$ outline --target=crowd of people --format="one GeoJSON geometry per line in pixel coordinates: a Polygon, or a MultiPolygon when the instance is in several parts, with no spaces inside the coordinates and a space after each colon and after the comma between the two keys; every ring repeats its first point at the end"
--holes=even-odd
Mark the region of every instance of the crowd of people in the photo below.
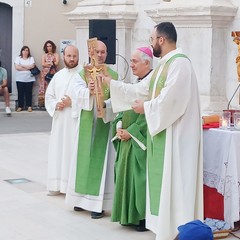
{"type": "MultiPolygon", "coordinates": [[[[79,52],[77,47],[70,45],[63,50],[63,59],[65,67],[55,73],[51,81],[47,84],[45,77],[52,67],[56,68],[59,63],[59,57],[57,53],[55,44],[51,41],[47,41],[44,45],[44,54],[42,58],[42,67],[39,92],[39,104],[44,107],[52,118],[52,127],[49,146],[47,190],[50,197],[65,193],[65,202],[75,211],[89,211],[92,219],[101,219],[107,211],[111,212],[111,221],[118,222],[123,226],[131,226],[140,232],[149,230],[156,234],[156,240],[171,240],[175,239],[186,240],[213,240],[213,235],[210,228],[203,223],[203,176],[201,116],[199,95],[197,81],[190,59],[176,46],[177,40],[177,33],[173,24],[169,22],[162,22],[153,28],[150,38],[151,48],[143,46],[133,51],[130,59],[132,72],[136,79],[136,83],[125,83],[119,79],[119,75],[105,64],[107,53],[107,48],[104,42],[98,41],[93,47],[95,57],[94,62],[95,66],[105,66],[107,70],[96,73],[94,68],[83,68],[79,66],[79,52]],[[104,112],[103,118],[98,116],[99,98],[104,112]],[[152,66],[153,56],[160,59],[158,65],[154,70],[152,66]],[[100,80],[101,95],[95,90],[100,80]]],[[[26,105],[28,111],[32,112],[32,87],[34,79],[29,70],[36,64],[28,47],[24,46],[15,61],[17,73],[16,78],[18,93],[18,106],[17,111],[22,111],[26,105]]],[[[6,89],[6,74],[3,70],[0,92],[6,89]]],[[[6,110],[10,104],[6,99],[6,110]]],[[[9,94],[5,94],[5,99],[9,98],[9,94]]]]}
{"type": "MultiPolygon", "coordinates": [[[[203,186],[201,118],[199,95],[196,77],[191,62],[181,49],[176,47],[177,33],[173,24],[169,22],[164,22],[155,26],[151,34],[150,41],[152,49],[148,47],[140,47],[133,51],[130,61],[133,74],[137,77],[137,82],[133,84],[120,82],[118,74],[107,66],[106,71],[98,72],[97,76],[94,67],[78,68],[79,53],[77,47],[67,46],[64,50],[63,56],[65,68],[56,73],[46,90],[45,99],[46,109],[53,118],[52,130],[49,148],[47,189],[50,196],[65,194],[65,202],[75,211],[90,211],[92,219],[101,219],[106,211],[111,211],[111,221],[118,222],[124,226],[132,226],[138,231],[145,231],[150,230],[156,234],[156,239],[160,240],[185,239],[189,240],[214,239],[210,228],[203,222],[203,186]],[[158,67],[152,71],[152,64],[153,56],[160,59],[158,67]],[[103,117],[98,117],[99,99],[102,99],[103,117]],[[102,84],[102,96],[98,95],[99,80],[102,84]]],[[[97,58],[93,61],[99,69],[104,65],[107,54],[107,47],[102,41],[98,41],[94,49],[97,58]]]]}
{"type": "MultiPolygon", "coordinates": [[[[15,58],[14,62],[16,73],[15,78],[16,82],[17,90],[16,112],[20,112],[24,110],[31,112],[33,111],[33,103],[32,99],[33,93],[33,85],[35,81],[38,81],[38,100],[37,107],[41,109],[41,108],[45,108],[45,94],[47,86],[53,76],[57,71],[57,69],[60,59],[59,55],[56,51],[56,46],[54,42],[49,40],[44,43],[43,49],[44,53],[42,56],[41,63],[42,70],[36,73],[36,75],[31,71],[36,65],[34,58],[31,54],[29,46],[24,46],[21,48],[19,56],[15,58]],[[51,73],[49,78],[45,76],[49,73],[51,73]]],[[[0,65],[0,95],[3,95],[6,107],[5,110],[8,115],[12,114],[11,113],[10,102],[10,95],[8,87],[7,70],[0,65]]]]}

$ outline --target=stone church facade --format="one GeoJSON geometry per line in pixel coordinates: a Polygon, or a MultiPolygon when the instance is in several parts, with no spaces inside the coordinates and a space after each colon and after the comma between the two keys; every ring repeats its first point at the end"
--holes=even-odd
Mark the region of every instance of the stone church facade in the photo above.
{"type": "MultiPolygon", "coordinates": [[[[26,5],[28,1],[18,0],[1,1],[13,7],[13,45],[12,54],[13,60],[18,53],[23,43],[33,47],[33,52],[37,63],[39,64],[42,52],[42,46],[43,40],[50,38],[59,44],[61,39],[73,39],[80,51],[80,63],[83,64],[88,61],[86,42],[89,37],[89,20],[96,19],[109,19],[116,20],[116,54],[117,52],[115,68],[121,76],[127,75],[127,80],[130,82],[133,76],[127,68],[126,62],[122,60],[121,56],[129,62],[130,54],[136,47],[143,46],[149,46],[149,37],[154,25],[163,21],[172,21],[176,27],[178,34],[178,46],[181,47],[191,60],[197,75],[203,113],[207,113],[218,112],[226,108],[229,100],[238,85],[238,81],[236,65],[235,61],[238,53],[238,48],[237,44],[233,42],[232,31],[240,31],[240,13],[239,8],[240,4],[238,0],[201,0],[197,1],[191,0],[147,0],[84,0],[80,1],[68,0],[66,5],[62,4],[61,0],[41,1],[31,0],[31,6],[26,5]],[[48,14],[40,13],[41,5],[46,3],[51,4],[48,14]],[[36,34],[36,37],[30,35],[35,24],[39,24],[39,28],[42,32],[36,34]],[[54,30],[49,32],[48,25],[42,26],[44,22],[49,23],[54,23],[54,30]],[[33,22],[30,17],[37,16],[33,22]]],[[[239,108],[239,93],[238,92],[230,105],[234,108],[239,108]]],[[[14,68],[13,71],[13,78],[12,83],[14,86],[14,68]]],[[[156,58],[153,65],[157,66],[157,60],[156,58]]]]}

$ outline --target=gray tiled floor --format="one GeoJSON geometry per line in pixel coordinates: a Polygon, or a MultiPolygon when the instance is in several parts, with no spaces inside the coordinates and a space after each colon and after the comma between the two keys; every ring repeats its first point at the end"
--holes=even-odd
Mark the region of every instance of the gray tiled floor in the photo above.
{"type": "Polygon", "coordinates": [[[110,212],[104,219],[94,220],[91,219],[88,212],[77,213],[68,208],[64,202],[64,195],[50,197],[46,195],[47,150],[48,147],[49,133],[30,133],[8,134],[0,134],[0,187],[1,191],[0,204],[0,240],[91,240],[155,240],[154,234],[150,232],[139,233],[130,228],[120,226],[119,224],[110,222],[110,212]],[[19,178],[26,178],[32,182],[11,184],[3,180],[14,179],[19,178]]]}
{"type": "MultiPolygon", "coordinates": [[[[88,212],[75,212],[67,207],[64,202],[64,195],[50,197],[46,195],[47,154],[49,137],[50,123],[47,113],[12,113],[11,122],[15,117],[16,123],[8,124],[8,120],[2,111],[0,114],[0,187],[1,192],[0,203],[0,240],[93,240],[155,240],[155,235],[150,232],[139,233],[130,228],[121,226],[117,223],[110,222],[110,212],[104,219],[94,220],[91,219],[88,212]],[[41,120],[46,125],[35,132],[31,129],[36,127],[29,116],[35,116],[35,119],[41,120]],[[11,184],[5,181],[11,179],[18,179],[25,178],[31,182],[11,184]],[[15,124],[20,124],[24,122],[23,126],[27,126],[27,133],[22,129],[13,131],[15,124]],[[26,121],[20,116],[25,115],[32,124],[26,124],[26,121]],[[5,134],[1,134],[3,128],[5,134]]],[[[237,238],[230,235],[227,239],[232,240],[237,238]]],[[[234,233],[240,237],[240,231],[234,233]]]]}

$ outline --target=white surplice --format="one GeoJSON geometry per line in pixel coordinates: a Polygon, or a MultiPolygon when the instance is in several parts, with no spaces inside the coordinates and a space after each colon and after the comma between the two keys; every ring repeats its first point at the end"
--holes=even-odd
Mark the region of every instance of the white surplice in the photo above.
{"type": "MultiPolygon", "coordinates": [[[[167,78],[164,87],[158,97],[154,97],[157,81],[154,84],[152,96],[149,96],[149,88],[150,78],[146,79],[135,85],[127,84],[111,81],[110,88],[113,110],[117,112],[130,109],[135,99],[141,99],[145,100],[144,105],[145,114],[149,132],[152,137],[166,129],[166,138],[163,175],[162,184],[162,189],[160,197],[159,213],[157,217],[150,213],[148,185],[147,189],[146,227],[156,234],[156,240],[171,240],[175,238],[178,232],[177,227],[195,219],[203,220],[203,175],[201,114],[198,87],[196,77],[190,61],[186,58],[182,57],[176,57],[169,67],[167,78]]],[[[176,49],[163,57],[159,63],[161,66],[156,78],[157,79],[163,68],[164,63],[174,55],[182,52],[181,49],[176,49]]]]}
{"type": "Polygon", "coordinates": [[[64,68],[55,74],[48,86],[45,97],[45,103],[46,109],[52,118],[52,126],[50,138],[49,142],[48,163],[48,170],[47,189],[50,191],[59,191],[62,193],[66,193],[68,183],[69,175],[70,164],[72,157],[73,148],[75,137],[76,131],[76,127],[78,119],[76,104],[77,103],[74,90],[75,86],[75,82],[80,79],[80,75],[78,73],[81,71],[80,67],[76,67],[72,69],[64,68]],[[61,101],[64,95],[68,95],[72,101],[72,107],[68,107],[61,111],[55,110],[57,102],[61,101]]]}
{"type": "MultiPolygon", "coordinates": [[[[89,211],[100,212],[103,210],[112,210],[112,205],[114,182],[114,171],[115,151],[112,143],[111,142],[111,127],[109,131],[108,141],[108,145],[107,145],[102,176],[99,193],[99,195],[97,196],[81,194],[75,192],[76,169],[77,163],[78,141],[78,133],[75,138],[74,145],[73,158],[70,171],[70,176],[68,188],[66,196],[66,204],[72,207],[76,206],[84,209],[89,211]]],[[[95,102],[95,98],[92,94],[91,96],[87,86],[87,85],[83,79],[82,80],[85,84],[80,87],[76,87],[76,94],[78,97],[79,121],[78,122],[76,131],[79,132],[81,110],[85,110],[89,111],[93,109],[95,110],[94,119],[95,123],[97,118],[96,115],[95,102]]],[[[106,123],[112,121],[115,117],[117,115],[112,112],[111,102],[108,100],[106,100],[106,109],[105,118],[102,120],[106,123]]],[[[93,129],[95,126],[93,123],[93,129]]]]}

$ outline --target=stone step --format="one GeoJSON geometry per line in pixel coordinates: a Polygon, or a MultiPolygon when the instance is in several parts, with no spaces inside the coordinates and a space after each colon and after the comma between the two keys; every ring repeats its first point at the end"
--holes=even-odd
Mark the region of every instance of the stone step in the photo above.
{"type": "MultiPolygon", "coordinates": [[[[15,102],[17,98],[17,96],[11,95],[10,98],[10,107],[13,111],[15,108],[15,102]]],[[[5,111],[5,104],[4,97],[2,96],[0,96],[0,111],[4,111],[3,110],[5,111]]]]}
{"type": "MultiPolygon", "coordinates": [[[[15,95],[10,95],[10,107],[12,111],[15,111],[16,107],[17,96],[15,95]]],[[[5,112],[5,104],[4,97],[2,96],[0,96],[0,112],[5,112]]],[[[38,104],[33,104],[33,110],[44,111],[45,111],[45,108],[40,108],[36,105],[38,104]]]]}

